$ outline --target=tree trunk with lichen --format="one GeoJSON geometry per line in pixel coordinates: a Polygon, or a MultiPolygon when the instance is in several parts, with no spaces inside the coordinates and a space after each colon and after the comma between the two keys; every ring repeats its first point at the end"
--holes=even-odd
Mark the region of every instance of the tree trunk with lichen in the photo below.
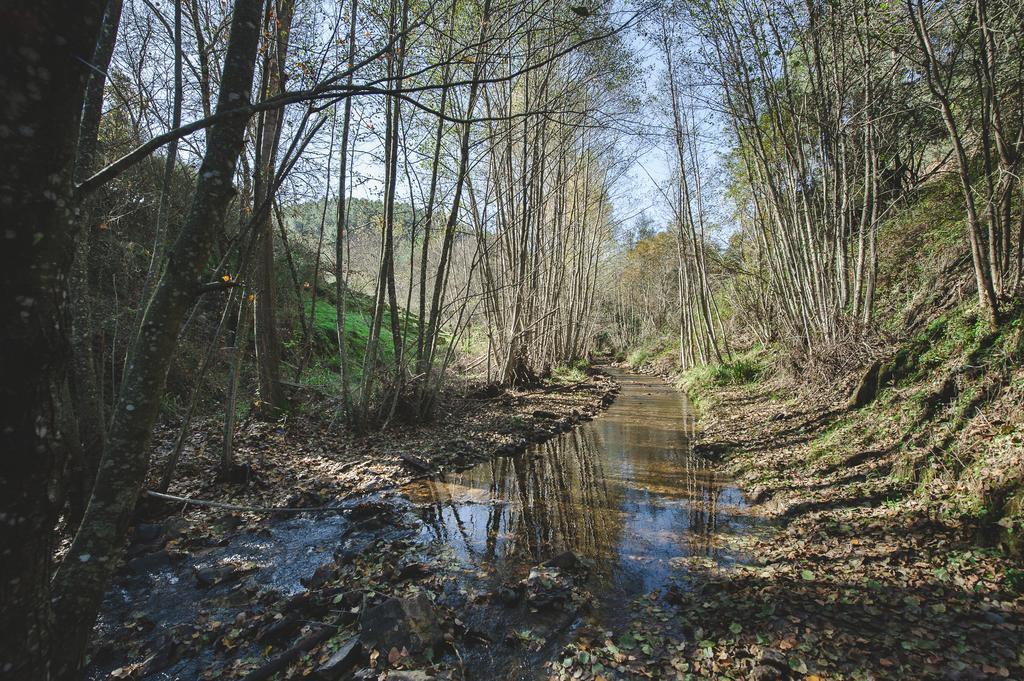
{"type": "MultiPolygon", "coordinates": [[[[217,233],[234,192],[233,180],[248,118],[245,114],[225,117],[209,129],[205,156],[198,173],[192,203],[147,310],[127,367],[92,496],[80,528],[53,582],[57,626],[51,633],[61,640],[58,678],[79,678],[88,638],[123,545],[149,463],[149,438],[157,417],[168,368],[176,347],[178,334],[197,293],[217,233]]],[[[260,23],[261,0],[240,0],[235,4],[217,111],[233,110],[250,102],[260,23]]]]}

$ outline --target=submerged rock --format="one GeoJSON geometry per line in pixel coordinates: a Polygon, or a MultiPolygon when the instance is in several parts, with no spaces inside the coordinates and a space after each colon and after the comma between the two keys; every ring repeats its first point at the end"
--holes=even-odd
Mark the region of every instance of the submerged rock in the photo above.
{"type": "Polygon", "coordinates": [[[544,562],[542,565],[557,568],[563,570],[576,570],[585,567],[580,557],[572,551],[565,551],[544,562]]]}
{"type": "Polygon", "coordinates": [[[360,640],[366,648],[384,650],[407,648],[412,653],[418,653],[428,648],[434,648],[442,643],[443,635],[435,606],[425,594],[420,593],[410,598],[390,598],[375,606],[364,608],[360,618],[360,640]]]}
{"type": "Polygon", "coordinates": [[[526,600],[529,606],[535,609],[553,608],[560,609],[575,608],[574,584],[572,579],[555,568],[542,566],[532,569],[528,577],[520,582],[520,588],[525,594],[526,600]]]}

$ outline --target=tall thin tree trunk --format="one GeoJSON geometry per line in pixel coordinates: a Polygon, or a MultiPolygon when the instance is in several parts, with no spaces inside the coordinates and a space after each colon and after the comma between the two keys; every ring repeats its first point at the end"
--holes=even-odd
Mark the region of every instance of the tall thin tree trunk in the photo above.
{"type": "MultiPolygon", "coordinates": [[[[277,325],[276,300],[276,278],[273,233],[270,202],[268,198],[276,165],[277,149],[284,117],[284,108],[273,108],[263,113],[260,128],[260,144],[253,205],[261,212],[256,223],[255,232],[258,238],[255,278],[255,336],[261,408],[266,414],[284,406],[284,396],[281,384],[281,345],[277,325]]],[[[267,58],[264,63],[266,88],[262,96],[265,100],[280,94],[283,88],[283,70],[287,56],[295,0],[272,0],[273,6],[268,12],[268,34],[267,58]]]]}

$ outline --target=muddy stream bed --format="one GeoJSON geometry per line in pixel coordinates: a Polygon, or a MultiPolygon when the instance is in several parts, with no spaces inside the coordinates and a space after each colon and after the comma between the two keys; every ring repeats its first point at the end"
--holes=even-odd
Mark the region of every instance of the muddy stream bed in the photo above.
{"type": "MultiPolygon", "coordinates": [[[[719,563],[748,559],[723,548],[722,536],[749,531],[758,522],[748,514],[743,494],[692,452],[694,417],[684,396],[659,380],[612,370],[622,389],[611,407],[595,419],[515,455],[497,458],[465,470],[340,505],[341,513],[271,519],[179,554],[146,548],[146,532],[138,532],[126,564],[105,603],[89,678],[197,679],[243,676],[289,646],[266,633],[316,593],[327,605],[282,638],[300,637],[313,620],[331,620],[341,642],[367,626],[358,613],[386,596],[405,596],[425,590],[443,613],[445,640],[426,661],[434,663],[431,674],[487,679],[544,678],[550,671],[543,666],[582,631],[620,632],[634,614],[635,600],[683,586],[687,563],[695,557],[719,563]]],[[[362,657],[326,672],[310,659],[313,678],[347,678],[370,665],[365,644],[362,657]]],[[[415,667],[411,657],[394,665],[415,667]]]]}

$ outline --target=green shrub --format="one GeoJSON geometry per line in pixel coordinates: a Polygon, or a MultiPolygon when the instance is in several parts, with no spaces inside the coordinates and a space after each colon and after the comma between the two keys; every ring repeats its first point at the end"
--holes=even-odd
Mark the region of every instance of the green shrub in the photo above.
{"type": "Polygon", "coordinates": [[[741,357],[712,367],[711,374],[713,383],[718,386],[743,385],[755,382],[759,380],[764,370],[763,366],[753,358],[741,357]]]}
{"type": "Polygon", "coordinates": [[[590,366],[589,362],[584,358],[579,359],[557,366],[552,369],[552,379],[556,382],[569,384],[581,382],[587,380],[590,366]]]}
{"type": "Polygon", "coordinates": [[[632,368],[637,368],[643,365],[650,358],[650,353],[648,349],[644,348],[639,348],[628,353],[626,357],[626,361],[632,368]]]}
{"type": "Polygon", "coordinates": [[[682,373],[677,382],[677,386],[695,398],[702,392],[715,387],[746,385],[760,381],[764,377],[766,370],[765,351],[757,347],[744,353],[736,355],[721,364],[697,366],[682,373]]]}

